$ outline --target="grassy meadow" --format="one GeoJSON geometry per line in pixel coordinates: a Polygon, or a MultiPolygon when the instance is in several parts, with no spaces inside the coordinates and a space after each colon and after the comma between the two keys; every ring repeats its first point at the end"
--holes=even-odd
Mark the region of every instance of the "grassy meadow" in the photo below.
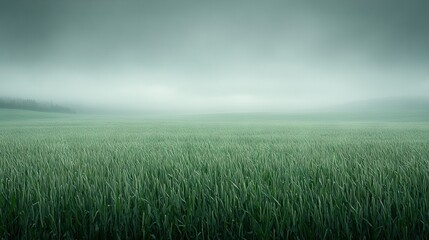
{"type": "Polygon", "coordinates": [[[253,115],[215,116],[184,116],[172,118],[109,118],[0,109],[0,238],[59,239],[114,238],[129,239],[283,239],[287,238],[312,239],[334,238],[341,239],[396,239],[400,238],[429,239],[429,121],[390,122],[381,120],[361,121],[343,121],[308,119],[253,115]]]}

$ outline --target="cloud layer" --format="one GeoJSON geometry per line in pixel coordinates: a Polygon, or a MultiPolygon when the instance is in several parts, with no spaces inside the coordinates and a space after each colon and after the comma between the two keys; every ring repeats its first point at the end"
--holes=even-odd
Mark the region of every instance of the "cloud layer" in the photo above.
{"type": "Polygon", "coordinates": [[[429,30],[427,26],[429,5],[423,1],[301,1],[76,1],[18,1],[2,1],[0,8],[0,95],[116,108],[167,111],[206,112],[233,111],[290,111],[328,106],[362,99],[393,96],[428,96],[429,82],[429,30]]]}

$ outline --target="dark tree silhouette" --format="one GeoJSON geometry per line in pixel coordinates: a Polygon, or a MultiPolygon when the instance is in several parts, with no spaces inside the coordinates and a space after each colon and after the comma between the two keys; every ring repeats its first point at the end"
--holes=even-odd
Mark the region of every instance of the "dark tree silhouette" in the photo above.
{"type": "Polygon", "coordinates": [[[48,104],[40,103],[34,100],[30,99],[10,99],[0,98],[0,108],[15,109],[20,109],[36,111],[45,112],[49,112],[70,113],[75,113],[72,109],[62,106],[50,103],[51,104],[48,104]]]}

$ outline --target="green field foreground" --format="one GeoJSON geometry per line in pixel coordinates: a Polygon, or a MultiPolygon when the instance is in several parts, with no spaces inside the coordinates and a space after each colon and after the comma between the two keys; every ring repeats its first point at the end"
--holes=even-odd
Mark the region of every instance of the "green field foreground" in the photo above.
{"type": "Polygon", "coordinates": [[[95,238],[194,239],[273,239],[296,238],[307,239],[338,238],[429,239],[429,123],[335,122],[264,120],[192,120],[192,116],[175,120],[82,118],[76,117],[45,117],[39,112],[35,118],[28,120],[25,112],[1,111],[0,123],[0,238],[9,239],[21,238],[40,239],[52,238],[69,239],[95,238]]]}

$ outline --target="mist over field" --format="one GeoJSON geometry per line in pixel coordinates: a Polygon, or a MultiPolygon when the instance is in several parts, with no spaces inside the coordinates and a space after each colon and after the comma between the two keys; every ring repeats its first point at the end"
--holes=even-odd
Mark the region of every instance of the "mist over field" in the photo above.
{"type": "Polygon", "coordinates": [[[425,98],[429,97],[429,27],[428,2],[421,0],[401,1],[397,0],[329,1],[153,1],[44,0],[40,1],[20,0],[3,0],[0,4],[0,97],[30,99],[67,105],[94,108],[147,111],[197,113],[226,112],[284,112],[319,109],[363,100],[394,97],[425,98]]]}
{"type": "Polygon", "coordinates": [[[59,0],[0,0],[0,239],[429,239],[429,0],[59,0]]]}

